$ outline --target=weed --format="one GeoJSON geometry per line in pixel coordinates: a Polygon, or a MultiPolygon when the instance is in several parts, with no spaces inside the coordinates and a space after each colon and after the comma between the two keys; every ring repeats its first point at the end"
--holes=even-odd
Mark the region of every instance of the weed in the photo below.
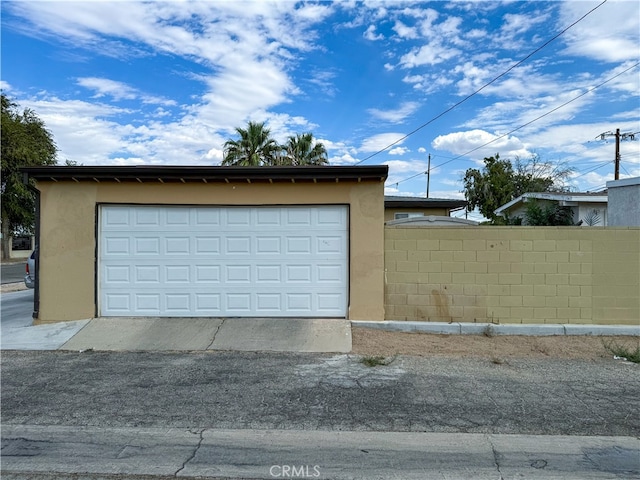
{"type": "Polygon", "coordinates": [[[482,331],[482,335],[483,335],[486,337],[491,338],[495,336],[495,331],[492,325],[490,324],[488,324],[482,331]]]}
{"type": "Polygon", "coordinates": [[[507,363],[504,359],[496,356],[492,356],[491,359],[491,361],[493,364],[500,365],[507,363]]]}
{"type": "Polygon", "coordinates": [[[541,344],[539,341],[535,340],[532,346],[532,351],[538,352],[548,356],[550,355],[549,350],[547,346],[541,344]]]}
{"type": "Polygon", "coordinates": [[[364,365],[369,367],[384,366],[388,365],[396,358],[394,357],[388,359],[382,356],[365,356],[360,359],[360,363],[364,364],[364,365]]]}
{"type": "Polygon", "coordinates": [[[621,345],[614,341],[605,341],[603,338],[602,342],[605,349],[611,354],[617,357],[621,357],[631,362],[636,363],[640,363],[640,343],[634,347],[630,347],[625,345],[621,345]]]}

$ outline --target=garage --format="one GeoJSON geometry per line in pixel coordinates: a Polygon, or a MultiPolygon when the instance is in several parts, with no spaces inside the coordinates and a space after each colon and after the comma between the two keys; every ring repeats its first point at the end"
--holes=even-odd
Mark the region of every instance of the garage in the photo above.
{"type": "Polygon", "coordinates": [[[351,320],[384,320],[384,183],[388,173],[388,166],[243,167],[142,165],[138,166],[52,166],[23,168],[24,179],[36,192],[36,239],[39,255],[33,314],[36,324],[106,317],[224,318],[231,317],[345,318],[351,320]]]}
{"type": "Polygon", "coordinates": [[[102,205],[100,209],[99,306],[101,316],[252,317],[345,317],[347,312],[348,282],[348,206],[230,207],[200,206],[148,206],[102,205]]]}

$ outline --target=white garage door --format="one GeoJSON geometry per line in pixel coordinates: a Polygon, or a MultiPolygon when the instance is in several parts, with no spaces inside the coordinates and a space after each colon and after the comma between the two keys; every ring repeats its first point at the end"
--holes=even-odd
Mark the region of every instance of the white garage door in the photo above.
{"type": "Polygon", "coordinates": [[[101,316],[260,316],[346,317],[347,308],[348,276],[348,211],[346,206],[280,207],[206,207],[118,206],[101,206],[100,215],[99,269],[99,308],[101,316]]]}

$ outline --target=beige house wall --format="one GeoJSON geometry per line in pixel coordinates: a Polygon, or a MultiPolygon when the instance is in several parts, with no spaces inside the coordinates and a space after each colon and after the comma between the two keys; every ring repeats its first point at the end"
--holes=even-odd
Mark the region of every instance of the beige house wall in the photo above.
{"type": "Polygon", "coordinates": [[[426,216],[432,215],[435,216],[450,216],[450,209],[444,208],[405,208],[400,207],[396,208],[389,208],[385,209],[385,215],[384,222],[390,221],[395,219],[395,213],[417,213],[426,216]]]}
{"type": "Polygon", "coordinates": [[[209,184],[199,183],[183,183],[40,182],[37,188],[41,191],[40,256],[39,275],[40,303],[38,324],[92,318],[96,313],[96,284],[95,276],[97,241],[97,205],[105,203],[124,204],[185,205],[312,205],[341,204],[349,206],[350,213],[349,318],[356,320],[382,320],[384,316],[383,300],[384,296],[383,270],[384,266],[384,195],[382,182],[364,181],[332,183],[252,183],[209,184]]]}
{"type": "Polygon", "coordinates": [[[640,227],[454,227],[422,227],[396,226],[385,228],[385,320],[464,322],[613,324],[640,325],[640,227]]]}

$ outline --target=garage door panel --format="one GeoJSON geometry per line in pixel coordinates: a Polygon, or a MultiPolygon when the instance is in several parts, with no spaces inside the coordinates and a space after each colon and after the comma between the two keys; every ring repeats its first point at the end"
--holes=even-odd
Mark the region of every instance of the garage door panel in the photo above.
{"type": "Polygon", "coordinates": [[[281,248],[282,242],[282,237],[278,236],[263,236],[258,234],[255,239],[256,248],[255,249],[255,253],[258,255],[279,255],[283,249],[281,248]]]}
{"type": "Polygon", "coordinates": [[[130,293],[108,293],[105,298],[105,305],[107,310],[116,313],[124,314],[128,314],[131,310],[130,293]]]}
{"type": "Polygon", "coordinates": [[[339,227],[345,225],[346,221],[346,216],[344,211],[332,208],[325,208],[319,207],[317,210],[318,219],[317,224],[322,227],[337,226],[339,227]]]}
{"type": "Polygon", "coordinates": [[[159,285],[161,280],[160,277],[160,266],[155,265],[153,266],[145,266],[136,265],[134,268],[134,277],[135,283],[151,283],[155,285],[159,285]]]}
{"type": "Polygon", "coordinates": [[[220,283],[221,279],[221,267],[217,265],[195,265],[196,277],[196,283],[200,285],[212,284],[216,284],[220,283]]]}
{"type": "Polygon", "coordinates": [[[344,237],[336,236],[317,236],[316,239],[316,252],[323,254],[330,254],[345,255],[344,246],[344,237]]]}
{"type": "Polygon", "coordinates": [[[280,226],[282,222],[282,213],[281,209],[277,208],[262,208],[256,211],[256,226],[261,227],[271,228],[280,226]]]}
{"type": "Polygon", "coordinates": [[[269,283],[280,283],[282,279],[281,270],[282,270],[281,265],[275,264],[269,265],[256,265],[256,271],[255,282],[260,284],[269,283]]]}
{"type": "Polygon", "coordinates": [[[131,254],[130,243],[130,238],[126,237],[121,237],[114,236],[105,239],[103,247],[105,253],[111,256],[114,255],[123,255],[127,256],[131,254]]]}
{"type": "Polygon", "coordinates": [[[225,238],[225,253],[231,255],[251,255],[251,236],[230,236],[225,238]]]}
{"type": "Polygon", "coordinates": [[[149,315],[153,314],[157,316],[160,312],[160,294],[156,293],[134,293],[134,299],[135,307],[136,311],[149,315]]]}
{"type": "Polygon", "coordinates": [[[216,236],[195,236],[195,247],[194,254],[197,255],[203,254],[206,255],[218,255],[221,253],[220,248],[220,237],[216,236]]]}
{"type": "Polygon", "coordinates": [[[286,278],[286,282],[290,284],[311,283],[312,279],[312,269],[311,265],[305,264],[300,265],[294,264],[285,264],[286,278]]]}
{"type": "Polygon", "coordinates": [[[111,284],[129,284],[131,280],[130,271],[130,266],[126,265],[110,265],[105,267],[105,277],[107,282],[111,284]]]}
{"type": "Polygon", "coordinates": [[[165,211],[166,218],[165,223],[166,226],[189,226],[191,222],[190,217],[191,209],[185,208],[174,207],[165,211]]]}
{"type": "Polygon", "coordinates": [[[167,294],[165,298],[166,298],[166,311],[170,313],[185,315],[189,314],[192,310],[191,305],[191,295],[187,293],[179,294],[174,293],[172,294],[167,294]]]}
{"type": "Polygon", "coordinates": [[[134,216],[133,225],[135,227],[145,227],[152,226],[156,227],[160,225],[160,213],[158,210],[154,210],[145,208],[135,208],[133,211],[134,216]]]}
{"type": "Polygon", "coordinates": [[[285,255],[310,255],[312,250],[311,249],[312,242],[311,241],[311,237],[307,236],[290,236],[286,238],[286,246],[285,255]]]}
{"type": "Polygon", "coordinates": [[[99,266],[100,272],[100,315],[143,316],[346,316],[348,277],[348,224],[347,208],[342,206],[314,207],[230,207],[104,206],[101,210],[99,266]]]}
{"type": "Polygon", "coordinates": [[[103,224],[114,227],[120,226],[129,227],[131,223],[130,219],[131,211],[131,207],[111,207],[108,211],[104,212],[103,219],[103,224]]]}
{"type": "Polygon", "coordinates": [[[191,279],[191,267],[188,265],[168,265],[164,267],[164,281],[168,283],[177,284],[190,284],[192,280],[191,279]]]}
{"type": "Polygon", "coordinates": [[[133,253],[136,255],[152,255],[159,256],[161,252],[160,250],[161,240],[158,236],[152,236],[150,237],[140,237],[132,239],[134,245],[134,249],[133,253]]]}

